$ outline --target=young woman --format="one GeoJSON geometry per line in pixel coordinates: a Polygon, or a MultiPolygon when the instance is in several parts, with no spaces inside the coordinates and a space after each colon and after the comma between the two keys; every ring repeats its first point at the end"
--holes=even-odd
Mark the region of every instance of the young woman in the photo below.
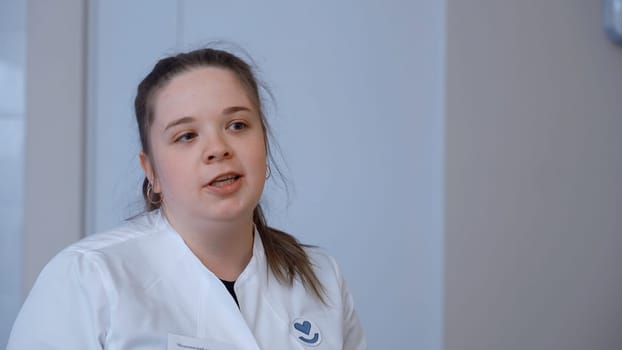
{"type": "Polygon", "coordinates": [[[145,176],[143,188],[147,212],[112,231],[88,237],[62,251],[43,270],[16,320],[7,349],[245,349],[366,349],[366,341],[354,309],[352,299],[335,260],[315,249],[302,245],[292,236],[267,226],[259,202],[266,179],[269,175],[267,127],[257,82],[249,65],[231,53],[213,49],[202,49],[162,59],[139,85],[134,104],[142,148],[139,157],[145,176]]]}

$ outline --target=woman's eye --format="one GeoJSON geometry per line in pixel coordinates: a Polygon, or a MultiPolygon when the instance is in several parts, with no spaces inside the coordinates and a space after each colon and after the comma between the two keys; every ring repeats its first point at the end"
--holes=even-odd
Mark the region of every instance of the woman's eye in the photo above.
{"type": "Polygon", "coordinates": [[[228,128],[235,131],[243,130],[243,129],[247,128],[247,124],[241,121],[237,121],[235,122],[231,122],[233,123],[229,124],[228,128]]]}
{"type": "Polygon", "coordinates": [[[187,132],[178,136],[175,140],[175,142],[186,142],[190,141],[197,136],[196,135],[196,134],[192,132],[187,132]]]}

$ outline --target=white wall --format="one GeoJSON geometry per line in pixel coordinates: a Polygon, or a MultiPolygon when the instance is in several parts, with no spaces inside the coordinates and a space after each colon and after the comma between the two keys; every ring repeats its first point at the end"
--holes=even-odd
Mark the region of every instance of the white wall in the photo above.
{"type": "Polygon", "coordinates": [[[85,32],[85,0],[67,0],[51,2],[38,0],[20,1],[0,1],[0,127],[0,271],[0,348],[4,344],[21,303],[45,263],[63,247],[80,238],[83,232],[83,198],[84,92],[85,32]]]}
{"type": "Polygon", "coordinates": [[[448,1],[447,24],[447,45],[445,235],[445,349],[503,349],[592,350],[619,349],[622,345],[622,253],[622,136],[622,48],[609,42],[601,28],[600,1],[448,1]]]}
{"type": "Polygon", "coordinates": [[[65,0],[52,3],[44,0],[29,0],[27,11],[26,120],[24,196],[23,259],[23,292],[28,292],[37,275],[50,258],[68,244],[79,239],[83,234],[84,122],[85,20],[85,0],[65,0]]]}
{"type": "Polygon", "coordinates": [[[26,16],[26,4],[18,0],[5,0],[0,3],[0,348],[4,348],[13,322],[21,302],[22,260],[23,196],[24,123],[25,89],[26,16]]]}
{"type": "Polygon", "coordinates": [[[88,109],[87,150],[87,233],[97,232],[117,226],[121,221],[141,212],[143,205],[141,193],[142,175],[138,159],[139,139],[133,112],[133,101],[138,83],[149,72],[156,60],[166,52],[172,52],[175,46],[177,1],[160,1],[156,3],[149,0],[121,1],[110,1],[90,0],[89,5],[88,109]]]}
{"type": "Polygon", "coordinates": [[[436,1],[401,2],[349,1],[326,1],[301,3],[244,1],[235,4],[185,0],[160,2],[140,1],[91,1],[90,117],[91,140],[89,154],[89,230],[98,231],[113,226],[139,209],[141,175],[136,157],[138,141],[131,107],[137,83],[163,54],[200,46],[217,38],[242,45],[254,58],[277,99],[278,109],[270,111],[270,119],[283,152],[293,190],[289,196],[271,186],[266,203],[273,222],[298,236],[304,242],[320,245],[337,257],[349,282],[372,348],[397,349],[440,349],[441,328],[442,192],[444,4],[436,1]]]}
{"type": "Polygon", "coordinates": [[[40,271],[50,258],[65,246],[79,239],[83,232],[83,180],[84,116],[85,10],[85,0],[67,0],[51,2],[39,0],[11,1],[0,4],[0,36],[2,40],[0,51],[0,208],[1,275],[0,286],[0,348],[4,344],[21,303],[40,271]]]}

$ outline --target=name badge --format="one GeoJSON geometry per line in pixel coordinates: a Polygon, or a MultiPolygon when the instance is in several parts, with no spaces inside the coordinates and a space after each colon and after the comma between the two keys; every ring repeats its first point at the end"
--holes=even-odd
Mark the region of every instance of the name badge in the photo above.
{"type": "Polygon", "coordinates": [[[168,334],[168,343],[167,350],[240,350],[234,345],[229,343],[214,339],[196,338],[184,336],[173,334],[168,334]]]}

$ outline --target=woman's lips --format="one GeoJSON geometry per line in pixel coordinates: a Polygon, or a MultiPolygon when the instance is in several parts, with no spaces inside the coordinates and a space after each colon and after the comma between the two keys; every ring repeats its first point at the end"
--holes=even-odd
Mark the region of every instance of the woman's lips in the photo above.
{"type": "Polygon", "coordinates": [[[205,188],[211,193],[218,195],[228,195],[236,192],[241,187],[242,183],[242,176],[238,174],[226,174],[217,177],[206,185],[205,188]]]}
{"type": "Polygon", "coordinates": [[[215,186],[220,187],[235,182],[241,176],[234,174],[230,174],[226,175],[220,176],[214,180],[209,183],[210,186],[215,186]]]}

